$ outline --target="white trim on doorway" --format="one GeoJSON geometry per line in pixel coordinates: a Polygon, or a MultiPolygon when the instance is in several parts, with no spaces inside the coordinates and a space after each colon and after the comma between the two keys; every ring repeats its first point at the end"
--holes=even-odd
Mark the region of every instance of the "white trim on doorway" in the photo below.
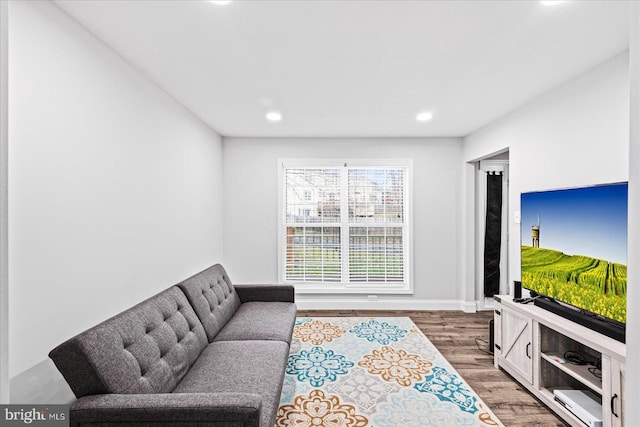
{"type": "Polygon", "coordinates": [[[502,229],[502,242],[500,268],[501,270],[500,293],[505,294],[509,293],[509,262],[508,258],[509,242],[509,185],[509,149],[499,151],[468,163],[474,166],[473,171],[473,177],[474,189],[472,199],[467,201],[472,203],[473,208],[466,214],[473,217],[468,219],[468,223],[474,228],[471,232],[472,240],[468,241],[472,246],[472,253],[466,262],[466,267],[470,272],[468,279],[473,280],[473,288],[474,300],[479,310],[492,309],[495,305],[493,298],[484,298],[484,278],[483,269],[484,235],[486,208],[486,173],[492,171],[504,173],[503,188],[502,229]]]}

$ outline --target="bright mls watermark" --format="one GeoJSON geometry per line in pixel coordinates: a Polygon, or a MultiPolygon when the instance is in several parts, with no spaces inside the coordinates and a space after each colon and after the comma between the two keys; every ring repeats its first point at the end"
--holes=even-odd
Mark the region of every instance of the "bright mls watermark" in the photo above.
{"type": "Polygon", "coordinates": [[[0,405],[0,427],[8,426],[31,425],[42,427],[60,427],[69,425],[69,405],[0,405]]]}

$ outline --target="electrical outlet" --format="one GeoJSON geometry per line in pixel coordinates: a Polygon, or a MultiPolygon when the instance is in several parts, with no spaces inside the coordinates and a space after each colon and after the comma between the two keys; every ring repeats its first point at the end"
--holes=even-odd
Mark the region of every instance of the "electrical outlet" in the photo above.
{"type": "Polygon", "coordinates": [[[521,220],[521,216],[520,211],[515,211],[514,214],[514,223],[516,224],[520,224],[521,220]]]}
{"type": "Polygon", "coordinates": [[[377,301],[378,300],[378,296],[376,295],[368,295],[368,301],[373,302],[377,301]]]}

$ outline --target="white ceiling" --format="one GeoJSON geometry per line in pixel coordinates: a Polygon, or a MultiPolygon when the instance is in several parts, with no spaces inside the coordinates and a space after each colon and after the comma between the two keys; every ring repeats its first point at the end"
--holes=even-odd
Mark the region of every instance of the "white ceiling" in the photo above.
{"type": "Polygon", "coordinates": [[[54,2],[159,85],[174,98],[224,136],[351,136],[374,137],[464,136],[628,48],[628,3],[623,1],[567,1],[551,8],[536,1],[283,0],[237,0],[223,7],[207,1],[137,0],[58,0],[54,2]],[[267,123],[265,113],[273,109],[283,113],[282,122],[267,123]],[[424,109],[433,113],[432,121],[418,124],[414,116],[424,109]]]}

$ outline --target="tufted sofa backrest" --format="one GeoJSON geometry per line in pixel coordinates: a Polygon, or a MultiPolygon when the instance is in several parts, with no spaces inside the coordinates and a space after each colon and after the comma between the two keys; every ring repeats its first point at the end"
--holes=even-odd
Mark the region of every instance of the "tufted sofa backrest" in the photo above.
{"type": "Polygon", "coordinates": [[[175,286],[74,337],[52,350],[49,355],[65,378],[77,397],[91,394],[108,393],[167,393],[172,391],[208,344],[205,332],[193,309],[180,289],[175,286]]]}
{"type": "Polygon", "coordinates": [[[203,325],[210,343],[239,308],[241,303],[238,295],[222,265],[217,264],[176,285],[184,292],[203,325]]]}

